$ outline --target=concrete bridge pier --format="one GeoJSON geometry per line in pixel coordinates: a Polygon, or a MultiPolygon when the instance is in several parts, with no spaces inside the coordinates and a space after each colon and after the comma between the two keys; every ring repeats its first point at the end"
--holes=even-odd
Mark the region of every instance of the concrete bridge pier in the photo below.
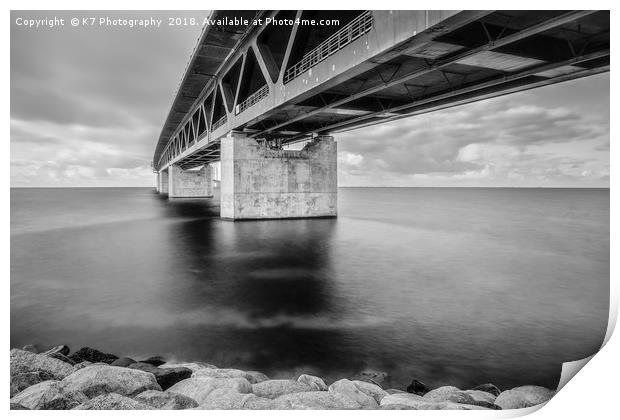
{"type": "Polygon", "coordinates": [[[331,136],[321,136],[316,138],[301,150],[274,150],[240,133],[232,132],[221,140],[221,218],[235,220],[250,219],[267,219],[333,217],[337,216],[337,144],[331,136]]]}
{"type": "Polygon", "coordinates": [[[210,165],[205,165],[197,170],[184,170],[179,166],[174,164],[169,166],[168,181],[168,186],[167,190],[169,198],[213,197],[212,177],[210,165]]]}
{"type": "Polygon", "coordinates": [[[157,177],[157,190],[159,194],[168,194],[168,170],[166,169],[167,170],[162,170],[158,172],[157,177]]]}

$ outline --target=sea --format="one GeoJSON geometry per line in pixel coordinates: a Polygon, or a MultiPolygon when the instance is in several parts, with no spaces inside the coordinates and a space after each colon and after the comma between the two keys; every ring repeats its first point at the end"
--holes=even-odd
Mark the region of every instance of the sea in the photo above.
{"type": "Polygon", "coordinates": [[[11,188],[10,345],[17,348],[33,343],[42,349],[63,343],[75,350],[85,346],[136,359],[159,355],[171,361],[204,361],[218,366],[261,371],[273,378],[291,378],[300,373],[319,375],[329,382],[368,369],[388,372],[390,386],[402,389],[415,378],[433,387],[450,384],[464,389],[490,382],[503,389],[529,384],[556,388],[563,363],[593,355],[603,343],[609,314],[610,258],[609,189],[488,188],[339,188],[338,218],[224,222],[219,217],[219,199],[168,199],[149,188],[11,188]]]}

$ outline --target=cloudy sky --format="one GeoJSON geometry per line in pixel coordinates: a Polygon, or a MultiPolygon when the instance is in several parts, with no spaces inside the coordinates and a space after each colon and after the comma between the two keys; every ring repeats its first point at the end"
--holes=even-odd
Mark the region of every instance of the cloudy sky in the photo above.
{"type": "MultiPolygon", "coordinates": [[[[15,187],[44,186],[153,186],[155,181],[149,165],[157,139],[189,56],[200,32],[200,27],[122,28],[77,27],[27,28],[16,25],[16,18],[71,17],[102,16],[96,12],[11,12],[11,185],[15,187]]],[[[609,186],[609,74],[596,76],[402,120],[394,123],[338,134],[339,185],[344,186],[551,186],[574,187],[609,186]]],[[[109,17],[146,17],[191,16],[202,19],[207,12],[123,12],[105,12],[109,17]]]]}

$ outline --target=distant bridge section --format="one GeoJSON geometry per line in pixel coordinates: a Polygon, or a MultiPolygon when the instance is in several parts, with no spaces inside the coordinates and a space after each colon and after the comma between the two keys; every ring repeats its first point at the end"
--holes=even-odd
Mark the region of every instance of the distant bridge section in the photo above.
{"type": "Polygon", "coordinates": [[[609,11],[214,11],[194,50],[157,143],[153,159],[154,170],[160,172],[173,165],[186,170],[221,160],[222,138],[242,136],[271,150],[278,150],[285,145],[314,138],[323,138],[338,132],[382,123],[458,105],[609,71],[610,62],[609,11]]]}

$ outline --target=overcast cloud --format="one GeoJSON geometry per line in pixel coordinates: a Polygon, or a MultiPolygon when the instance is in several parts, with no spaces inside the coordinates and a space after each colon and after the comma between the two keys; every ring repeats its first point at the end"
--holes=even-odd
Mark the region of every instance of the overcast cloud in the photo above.
{"type": "MultiPolygon", "coordinates": [[[[208,12],[11,12],[11,186],[154,186],[154,176],[149,166],[155,145],[187,61],[200,33],[200,27],[123,28],[69,27],[29,29],[15,25],[16,17],[76,17],[106,15],[138,18],[180,16],[203,18],[208,12]]],[[[339,185],[349,186],[609,186],[609,75],[605,74],[402,120],[389,124],[338,134],[339,185]]]]}

